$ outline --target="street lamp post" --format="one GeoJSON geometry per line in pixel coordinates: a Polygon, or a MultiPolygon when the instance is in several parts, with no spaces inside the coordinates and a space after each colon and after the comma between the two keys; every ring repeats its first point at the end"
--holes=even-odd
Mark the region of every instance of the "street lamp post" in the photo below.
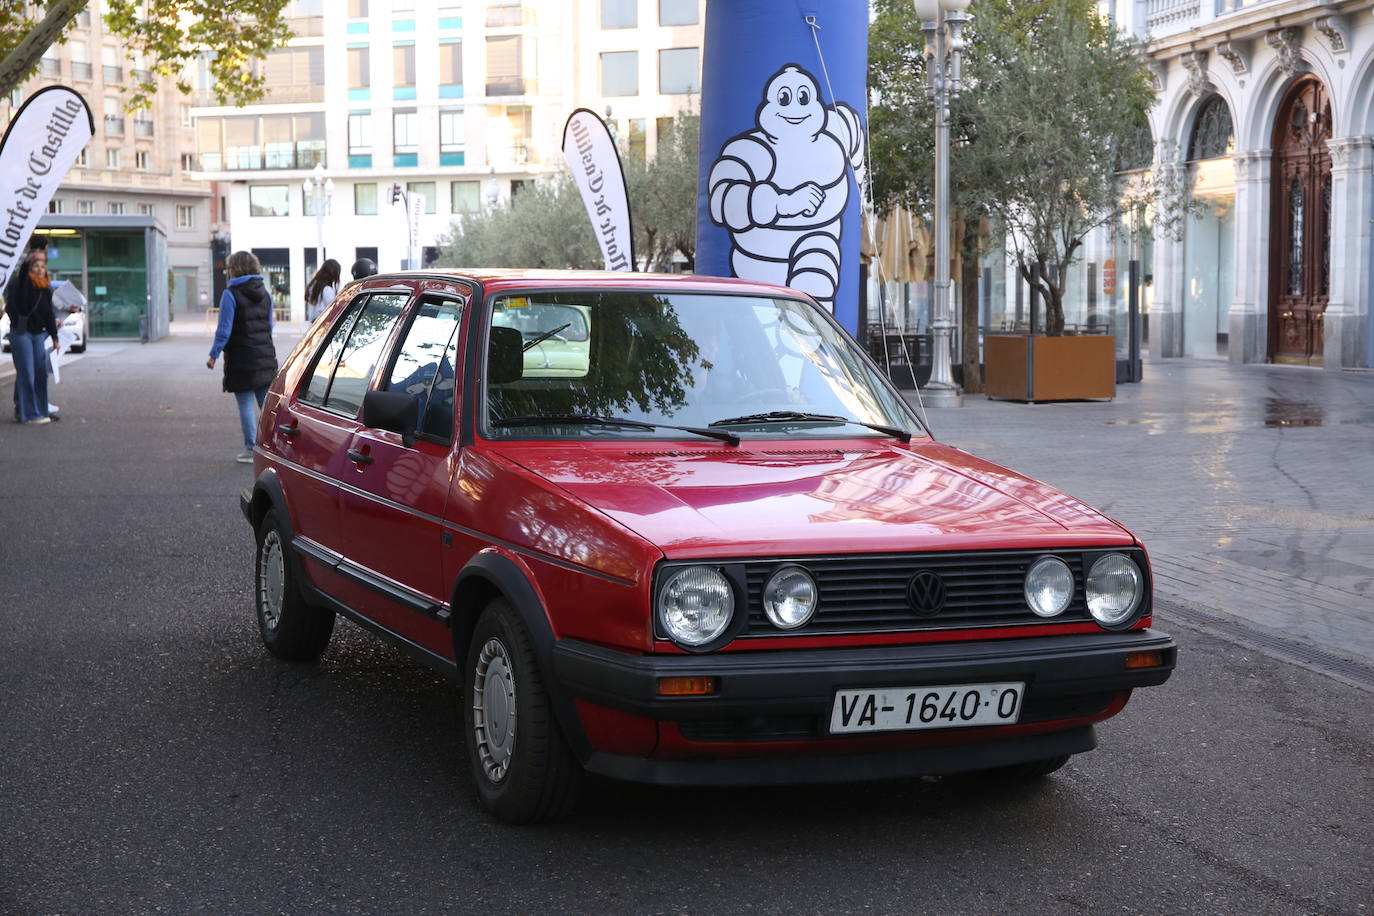
{"type": "Polygon", "coordinates": [[[922,395],[922,403],[929,407],[955,407],[961,404],[961,391],[952,378],[951,351],[953,320],[950,267],[950,223],[949,126],[951,102],[958,97],[961,87],[960,74],[963,26],[971,18],[966,12],[971,0],[913,0],[925,37],[927,85],[927,97],[935,110],[935,295],[932,324],[932,373],[922,395]]]}
{"type": "Polygon", "coordinates": [[[312,202],[317,228],[317,239],[319,254],[319,266],[323,265],[325,258],[324,229],[324,219],[331,207],[334,190],[333,179],[324,177],[324,167],[322,163],[316,163],[311,177],[304,181],[304,190],[306,197],[312,202]]]}

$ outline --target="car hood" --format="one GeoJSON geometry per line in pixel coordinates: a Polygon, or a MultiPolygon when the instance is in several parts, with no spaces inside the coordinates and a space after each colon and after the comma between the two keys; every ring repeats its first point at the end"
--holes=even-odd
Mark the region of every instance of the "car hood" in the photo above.
{"type": "Polygon", "coordinates": [[[501,443],[496,451],[654,543],[670,557],[763,555],[1120,544],[1134,542],[1128,531],[1091,508],[1046,485],[946,445],[922,439],[905,446],[874,444],[871,440],[794,444],[749,439],[739,448],[634,443],[637,448],[597,444],[501,443]]]}

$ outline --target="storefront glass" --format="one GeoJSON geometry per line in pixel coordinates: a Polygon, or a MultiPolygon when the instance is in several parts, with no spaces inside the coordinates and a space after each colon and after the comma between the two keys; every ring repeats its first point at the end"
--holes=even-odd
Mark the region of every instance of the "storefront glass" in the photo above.
{"type": "Polygon", "coordinates": [[[138,337],[140,332],[140,320],[146,313],[149,293],[145,233],[141,229],[132,231],[91,231],[87,233],[87,294],[92,337],[138,337]]]}

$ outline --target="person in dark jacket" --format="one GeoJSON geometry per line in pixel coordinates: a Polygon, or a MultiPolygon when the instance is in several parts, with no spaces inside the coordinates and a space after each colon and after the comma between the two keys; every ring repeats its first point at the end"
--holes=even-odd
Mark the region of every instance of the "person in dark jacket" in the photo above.
{"type": "Polygon", "coordinates": [[[213,370],[219,355],[224,355],[223,390],[234,394],[238,405],[245,450],[235,457],[239,463],[252,463],[258,411],[262,406],[269,386],[279,369],[272,337],[273,307],[258,258],[249,251],[237,251],[227,259],[228,286],[220,302],[219,322],[206,365],[213,370]]]}
{"type": "Polygon", "coordinates": [[[51,282],[48,275],[46,250],[33,250],[15,270],[5,288],[6,311],[10,319],[10,341],[16,373],[15,380],[19,421],[28,424],[46,424],[50,422],[48,401],[46,342],[50,337],[56,349],[58,342],[58,331],[53,311],[51,282]]]}

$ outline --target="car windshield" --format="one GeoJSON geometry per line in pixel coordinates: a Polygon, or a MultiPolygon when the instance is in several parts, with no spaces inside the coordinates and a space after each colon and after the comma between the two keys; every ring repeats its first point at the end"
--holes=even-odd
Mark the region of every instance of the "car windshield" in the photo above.
{"type": "Polygon", "coordinates": [[[809,303],[791,299],[704,294],[631,292],[549,293],[498,296],[493,299],[485,380],[486,434],[494,438],[683,438],[682,429],[723,431],[742,438],[828,438],[890,435],[894,430],[924,435],[917,420],[897,394],[873,371],[854,345],[809,303]]]}

